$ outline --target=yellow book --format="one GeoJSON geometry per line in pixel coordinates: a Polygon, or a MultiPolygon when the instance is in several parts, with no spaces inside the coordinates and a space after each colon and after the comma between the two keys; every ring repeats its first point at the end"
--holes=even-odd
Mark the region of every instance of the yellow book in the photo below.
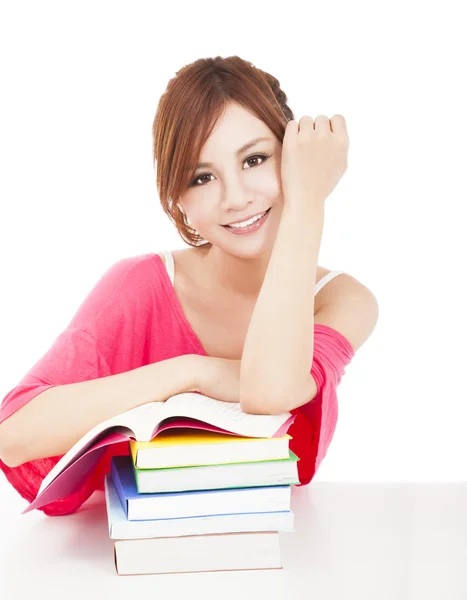
{"type": "Polygon", "coordinates": [[[281,437],[263,438],[245,437],[199,429],[181,428],[164,430],[151,441],[147,442],[130,440],[130,449],[135,467],[142,469],[151,469],[190,466],[209,465],[288,459],[289,455],[289,441],[291,437],[288,433],[281,437]]]}

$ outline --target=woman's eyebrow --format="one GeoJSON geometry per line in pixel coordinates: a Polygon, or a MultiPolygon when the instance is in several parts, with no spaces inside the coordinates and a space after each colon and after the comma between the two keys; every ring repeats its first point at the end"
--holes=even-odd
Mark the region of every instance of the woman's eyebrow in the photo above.
{"type": "MultiPolygon", "coordinates": [[[[248,149],[256,144],[260,141],[267,141],[272,139],[269,137],[259,137],[252,140],[246,144],[236,151],[236,154],[239,155],[244,152],[248,149]]],[[[196,169],[210,167],[214,166],[213,163],[206,162],[202,162],[197,164],[196,169]]]]}

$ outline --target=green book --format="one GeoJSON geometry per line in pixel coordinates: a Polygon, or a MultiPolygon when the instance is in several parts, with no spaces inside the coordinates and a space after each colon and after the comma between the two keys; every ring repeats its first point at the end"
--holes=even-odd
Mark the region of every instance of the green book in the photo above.
{"type": "Polygon", "coordinates": [[[189,491],[273,486],[278,485],[293,485],[299,483],[297,463],[299,459],[289,448],[289,457],[285,459],[264,461],[178,467],[150,469],[141,469],[136,467],[132,460],[137,490],[139,494],[189,491]]]}

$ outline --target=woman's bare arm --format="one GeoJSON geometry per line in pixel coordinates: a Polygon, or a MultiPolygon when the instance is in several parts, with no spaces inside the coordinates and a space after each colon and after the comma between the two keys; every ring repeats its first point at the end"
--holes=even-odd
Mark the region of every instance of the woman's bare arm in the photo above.
{"type": "Polygon", "coordinates": [[[240,381],[241,403],[247,411],[260,413],[283,412],[289,409],[288,404],[291,398],[306,400],[305,396],[312,384],[310,377],[313,355],[314,331],[314,292],[319,252],[324,224],[324,210],[310,201],[308,218],[304,218],[305,212],[284,207],[275,242],[262,287],[251,318],[243,350],[240,381]]]}
{"type": "Polygon", "coordinates": [[[81,382],[55,386],[39,394],[0,424],[0,459],[11,468],[35,459],[63,455],[84,435],[96,425],[127,410],[151,401],[164,401],[169,397],[198,387],[198,376],[201,371],[199,363],[203,357],[195,354],[188,354],[144,366],[119,374],[81,382]]]}

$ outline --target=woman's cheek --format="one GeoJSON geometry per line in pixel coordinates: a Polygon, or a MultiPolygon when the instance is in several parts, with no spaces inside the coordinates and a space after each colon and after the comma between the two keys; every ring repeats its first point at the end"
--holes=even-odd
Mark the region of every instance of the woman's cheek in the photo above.
{"type": "Polygon", "coordinates": [[[193,206],[191,211],[188,213],[190,220],[195,228],[196,229],[203,229],[207,226],[212,225],[213,213],[213,204],[209,202],[206,195],[201,199],[200,197],[198,200],[193,206]]]}
{"type": "Polygon", "coordinates": [[[277,173],[273,168],[258,175],[255,184],[255,191],[260,194],[269,198],[273,198],[278,196],[281,192],[281,184],[280,179],[277,175],[277,173]]]}

